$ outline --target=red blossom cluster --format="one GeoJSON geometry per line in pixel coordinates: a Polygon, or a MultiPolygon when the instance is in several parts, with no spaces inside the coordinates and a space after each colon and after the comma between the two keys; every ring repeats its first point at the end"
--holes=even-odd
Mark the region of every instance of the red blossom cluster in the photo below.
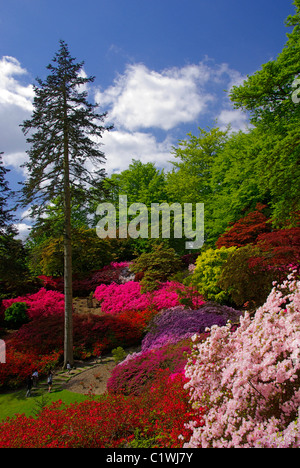
{"type": "Polygon", "coordinates": [[[61,352],[54,352],[47,354],[41,355],[37,352],[27,350],[23,351],[14,349],[10,347],[6,351],[6,361],[5,365],[0,365],[0,387],[11,388],[16,388],[25,383],[26,378],[29,373],[31,375],[34,369],[38,369],[40,375],[45,375],[49,369],[54,368],[58,363],[62,354],[61,352]]]}
{"type": "Polygon", "coordinates": [[[196,427],[203,425],[203,417],[204,410],[193,411],[189,402],[189,397],[183,388],[185,381],[180,374],[171,379],[162,370],[158,375],[150,391],[139,396],[107,395],[98,400],[88,400],[79,404],[75,404],[65,407],[61,401],[43,409],[37,418],[20,415],[7,421],[0,425],[0,448],[108,448],[145,446],[163,448],[169,447],[174,448],[182,447],[184,442],[188,440],[192,431],[185,428],[185,422],[193,419],[196,427]]]}

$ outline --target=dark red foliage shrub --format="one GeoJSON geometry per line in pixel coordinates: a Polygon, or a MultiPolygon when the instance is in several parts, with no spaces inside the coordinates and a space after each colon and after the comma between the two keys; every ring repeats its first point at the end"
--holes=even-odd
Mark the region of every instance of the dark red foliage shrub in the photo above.
{"type": "Polygon", "coordinates": [[[248,214],[232,225],[232,227],[228,230],[220,237],[216,243],[217,248],[225,247],[228,248],[233,246],[240,247],[252,243],[256,242],[258,236],[264,233],[267,233],[271,231],[271,225],[270,221],[263,212],[266,206],[258,203],[256,207],[255,211],[248,214]]]}
{"type": "MultiPolygon", "coordinates": [[[[104,284],[108,285],[112,283],[121,284],[123,280],[123,275],[127,276],[129,263],[125,262],[116,263],[112,262],[111,264],[104,267],[100,270],[94,271],[89,274],[82,277],[77,274],[73,274],[73,292],[74,296],[86,296],[95,290],[100,284],[104,284]]],[[[64,280],[62,277],[58,278],[43,275],[38,277],[45,288],[51,290],[55,290],[60,292],[64,292],[64,280]]]]}
{"type": "Polygon", "coordinates": [[[187,269],[190,264],[195,264],[195,263],[197,259],[200,254],[199,252],[195,252],[197,253],[192,253],[183,255],[181,258],[181,260],[183,264],[187,269]]]}
{"type": "Polygon", "coordinates": [[[289,229],[278,230],[260,235],[257,240],[257,245],[261,252],[261,255],[253,258],[250,263],[250,267],[255,268],[256,265],[268,268],[280,268],[286,270],[292,266],[297,266],[300,262],[300,228],[293,228],[289,229]]]}

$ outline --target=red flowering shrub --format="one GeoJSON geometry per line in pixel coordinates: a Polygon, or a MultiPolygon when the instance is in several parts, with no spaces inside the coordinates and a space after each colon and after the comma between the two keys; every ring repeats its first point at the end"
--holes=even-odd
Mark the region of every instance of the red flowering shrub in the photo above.
{"type": "Polygon", "coordinates": [[[109,395],[99,400],[88,400],[82,403],[65,406],[60,402],[55,403],[48,407],[44,408],[37,418],[19,415],[0,424],[0,448],[82,448],[153,447],[170,447],[179,448],[190,438],[192,431],[185,428],[185,422],[194,419],[196,427],[203,425],[201,408],[195,411],[191,408],[188,395],[183,388],[185,381],[182,376],[176,376],[171,380],[168,374],[161,373],[150,391],[139,396],[128,398],[122,395],[109,395]]]}
{"type": "MultiPolygon", "coordinates": [[[[43,370],[43,360],[55,356],[55,362],[63,352],[64,340],[64,319],[62,315],[41,317],[24,325],[6,341],[8,355],[7,364],[0,366],[0,386],[16,386],[23,382],[25,376],[29,373],[33,367],[43,370]]],[[[146,310],[137,312],[125,312],[116,317],[108,315],[100,316],[91,314],[85,316],[75,314],[73,318],[74,338],[74,357],[80,359],[85,359],[108,352],[117,346],[128,347],[139,344],[144,335],[145,329],[153,316],[153,312],[146,310]]]]}
{"type": "Polygon", "coordinates": [[[7,345],[6,354],[6,363],[1,365],[0,366],[0,387],[9,388],[16,388],[21,385],[25,384],[25,380],[28,374],[32,374],[34,369],[38,369],[40,375],[45,375],[49,369],[54,367],[57,365],[62,353],[58,352],[53,352],[45,355],[41,355],[36,352],[19,351],[7,345]]]}
{"type": "MultiPolygon", "coordinates": [[[[121,317],[90,315],[74,315],[73,320],[75,350],[80,350],[92,353],[95,345],[101,344],[103,351],[108,351],[117,346],[130,346],[136,344],[141,340],[143,333],[143,323],[145,323],[142,315],[135,320],[130,313],[128,316],[123,313],[121,317]]],[[[39,351],[46,354],[50,352],[63,349],[64,325],[64,318],[61,316],[51,316],[49,317],[41,317],[40,320],[31,322],[22,326],[13,336],[10,341],[14,348],[18,350],[28,350],[39,351]]]]}

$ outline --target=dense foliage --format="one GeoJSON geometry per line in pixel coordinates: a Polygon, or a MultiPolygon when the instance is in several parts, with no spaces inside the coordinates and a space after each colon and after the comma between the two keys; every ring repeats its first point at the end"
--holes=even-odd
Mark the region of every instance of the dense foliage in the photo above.
{"type": "Polygon", "coordinates": [[[152,251],[140,255],[132,264],[130,268],[133,273],[140,276],[141,280],[142,292],[156,290],[160,283],[167,281],[169,277],[178,271],[182,268],[182,263],[179,257],[173,248],[165,248],[164,244],[159,245],[154,245],[152,251]]]}
{"type": "Polygon", "coordinates": [[[229,292],[220,288],[219,283],[222,271],[230,254],[235,251],[236,247],[233,246],[228,248],[222,247],[219,249],[207,249],[200,254],[196,261],[196,267],[193,273],[185,282],[194,286],[203,297],[207,300],[214,301],[222,303],[223,302],[229,301],[230,297],[229,292]]]}

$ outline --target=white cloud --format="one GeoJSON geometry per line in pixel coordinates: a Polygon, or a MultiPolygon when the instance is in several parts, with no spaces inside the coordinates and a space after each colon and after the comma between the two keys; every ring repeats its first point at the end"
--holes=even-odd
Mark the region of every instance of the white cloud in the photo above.
{"type": "Polygon", "coordinates": [[[241,130],[246,131],[248,124],[248,119],[246,114],[242,111],[241,110],[223,109],[220,113],[217,122],[221,129],[224,130],[230,125],[231,126],[231,130],[232,132],[236,132],[241,130]]]}
{"type": "Polygon", "coordinates": [[[5,166],[9,166],[20,172],[25,176],[27,172],[26,168],[22,168],[21,165],[28,160],[28,156],[25,151],[24,152],[8,153],[9,154],[4,153],[3,156],[3,161],[5,166]]]}
{"type": "Polygon", "coordinates": [[[112,85],[105,90],[98,90],[95,94],[95,100],[100,103],[101,107],[108,109],[109,120],[114,123],[116,130],[104,135],[103,140],[105,153],[107,157],[106,169],[109,173],[126,169],[133,158],[146,162],[151,161],[155,163],[157,167],[170,167],[168,161],[173,158],[169,150],[178,142],[172,141],[170,130],[183,124],[191,124],[191,128],[198,125],[200,119],[207,119],[208,123],[217,119],[219,127],[226,128],[230,123],[233,131],[246,128],[247,117],[240,111],[234,110],[224,89],[230,90],[232,86],[241,84],[244,78],[238,71],[230,69],[229,64],[216,65],[214,61],[207,58],[198,64],[188,65],[181,68],[172,68],[159,71],[151,70],[142,64],[128,65],[123,74],[118,76],[112,85]],[[159,129],[161,134],[165,135],[162,142],[157,141],[155,129],[159,129]]]}
{"type": "Polygon", "coordinates": [[[166,139],[162,142],[158,142],[153,134],[140,132],[117,131],[113,131],[103,135],[104,151],[107,158],[105,166],[106,170],[109,174],[127,169],[133,158],[144,163],[151,162],[155,163],[156,167],[162,168],[166,168],[170,167],[169,160],[173,159],[170,153],[173,142],[171,140],[167,135],[166,139]]]}
{"type": "Polygon", "coordinates": [[[33,110],[32,103],[34,92],[32,85],[25,86],[20,84],[19,81],[14,78],[15,75],[26,75],[27,71],[21,67],[21,65],[19,61],[13,57],[5,56],[0,60],[0,104],[5,106],[8,105],[13,105],[21,108],[29,112],[33,110]]]}
{"type": "Polygon", "coordinates": [[[158,72],[151,70],[141,64],[129,65],[124,74],[118,77],[112,86],[103,92],[98,92],[95,99],[102,104],[111,108],[109,114],[112,121],[127,130],[134,131],[141,129],[156,127],[167,131],[180,124],[194,121],[200,114],[204,112],[208,104],[214,97],[208,92],[201,91],[202,87],[207,83],[210,77],[210,70],[205,64],[189,65],[180,69],[176,68],[168,69],[158,72]]]}
{"type": "Polygon", "coordinates": [[[25,161],[26,157],[25,148],[26,144],[24,135],[22,133],[20,126],[24,120],[30,117],[33,107],[32,103],[34,95],[33,85],[29,84],[22,84],[22,78],[28,79],[28,74],[26,70],[22,68],[20,63],[15,57],[4,56],[0,61],[0,118],[1,122],[0,131],[0,136],[1,146],[0,151],[4,151],[4,155],[3,159],[6,164],[18,169],[20,165],[25,161]]]}
{"type": "Polygon", "coordinates": [[[14,225],[18,231],[18,236],[17,234],[16,238],[21,240],[24,241],[26,240],[29,234],[32,227],[24,223],[18,223],[14,225]]]}
{"type": "MultiPolygon", "coordinates": [[[[96,102],[100,103],[101,109],[107,109],[110,122],[114,122],[115,130],[104,134],[101,142],[105,145],[103,149],[107,157],[105,168],[109,174],[127,169],[133,158],[146,162],[154,162],[158,168],[170,168],[169,161],[173,159],[171,152],[172,146],[177,144],[170,131],[175,128],[173,135],[177,135],[181,124],[191,125],[191,130],[198,126],[198,122],[206,119],[208,125],[218,118],[218,123],[223,129],[231,122],[233,131],[245,127],[247,122],[245,114],[233,109],[223,89],[230,89],[233,84],[242,84],[243,78],[238,71],[230,69],[228,64],[217,65],[214,61],[207,58],[198,64],[190,64],[180,68],[175,67],[159,71],[152,70],[141,64],[128,65],[123,74],[119,75],[110,87],[104,90],[94,89],[92,84],[83,86],[81,90],[86,90],[90,94],[94,92],[96,102]],[[159,140],[155,130],[159,130],[159,140]]],[[[0,128],[1,151],[4,151],[4,164],[21,172],[20,165],[27,160],[26,149],[26,140],[19,125],[32,114],[34,92],[33,87],[29,82],[29,74],[16,58],[5,56],[0,61],[0,117],[2,124],[0,128]]],[[[87,77],[85,71],[81,70],[80,76],[87,77]]],[[[26,174],[22,169],[22,176],[26,174]]]]}

